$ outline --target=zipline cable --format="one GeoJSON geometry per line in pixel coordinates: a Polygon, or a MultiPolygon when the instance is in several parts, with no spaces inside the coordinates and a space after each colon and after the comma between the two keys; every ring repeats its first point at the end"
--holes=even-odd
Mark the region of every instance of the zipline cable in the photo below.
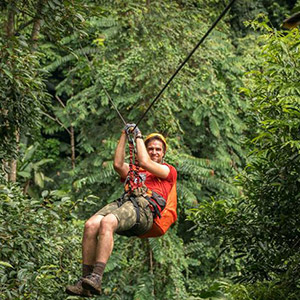
{"type": "Polygon", "coordinates": [[[154,104],[160,97],[164,91],[178,73],[183,67],[198,48],[214,28],[227,12],[236,0],[232,0],[223,11],[209,29],[190,53],[177,69],[157,95],[144,113],[138,121],[135,127],[139,126],[138,125],[142,120],[154,104]]]}
{"type": "MultiPolygon", "coordinates": [[[[111,103],[113,107],[116,111],[123,122],[125,126],[127,123],[115,105],[106,89],[105,88],[100,78],[98,80],[107,97],[111,103]]],[[[87,55],[83,52],[87,60],[91,71],[92,73],[94,70],[89,59],[87,55]]],[[[80,47],[82,51],[84,50],[83,49],[80,43],[80,47]]],[[[93,82],[95,82],[94,79],[93,82]]]]}
{"type": "Polygon", "coordinates": [[[101,86],[112,105],[113,107],[116,111],[123,122],[125,126],[127,124],[125,120],[115,105],[106,89],[104,87],[100,79],[99,81],[101,86]]]}

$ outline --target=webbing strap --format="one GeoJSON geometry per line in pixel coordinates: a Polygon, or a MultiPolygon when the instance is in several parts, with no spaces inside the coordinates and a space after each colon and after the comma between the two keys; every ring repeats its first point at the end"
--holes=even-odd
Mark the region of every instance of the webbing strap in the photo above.
{"type": "Polygon", "coordinates": [[[133,226],[136,226],[140,224],[140,210],[136,200],[135,201],[135,197],[130,197],[130,201],[131,201],[136,211],[136,224],[133,226]]]}
{"type": "Polygon", "coordinates": [[[142,187],[142,182],[139,173],[140,168],[137,153],[136,153],[133,141],[129,139],[129,151],[130,155],[129,162],[129,170],[126,181],[125,182],[125,191],[128,192],[131,192],[138,188],[142,187]],[[127,191],[126,190],[126,186],[128,183],[128,189],[127,191]]]}
{"type": "Polygon", "coordinates": [[[146,198],[150,205],[150,208],[153,214],[153,218],[156,218],[158,216],[160,219],[161,217],[161,215],[159,210],[158,205],[155,201],[153,201],[151,197],[147,196],[144,198],[146,198]]]}

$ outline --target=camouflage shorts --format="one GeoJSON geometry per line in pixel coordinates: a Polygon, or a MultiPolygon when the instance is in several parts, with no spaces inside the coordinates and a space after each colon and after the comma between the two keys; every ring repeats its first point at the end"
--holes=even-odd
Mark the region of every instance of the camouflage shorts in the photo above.
{"type": "Polygon", "coordinates": [[[141,235],[145,233],[151,229],[153,222],[153,215],[150,209],[148,201],[142,196],[134,197],[139,209],[140,219],[139,224],[136,224],[137,220],[137,213],[136,209],[131,201],[127,199],[123,199],[123,204],[119,207],[117,202],[113,202],[107,205],[98,211],[95,215],[100,215],[105,216],[111,213],[111,214],[115,215],[118,221],[118,226],[116,232],[121,235],[132,236],[137,235],[141,235]]]}

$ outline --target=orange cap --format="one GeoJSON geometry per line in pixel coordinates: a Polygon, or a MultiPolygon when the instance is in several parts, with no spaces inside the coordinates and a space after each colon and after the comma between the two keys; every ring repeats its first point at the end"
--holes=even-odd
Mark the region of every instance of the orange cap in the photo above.
{"type": "Polygon", "coordinates": [[[146,143],[149,139],[154,138],[156,138],[162,141],[165,147],[165,150],[167,150],[167,146],[168,147],[165,139],[163,135],[159,133],[153,133],[149,134],[145,139],[144,142],[146,143]]]}

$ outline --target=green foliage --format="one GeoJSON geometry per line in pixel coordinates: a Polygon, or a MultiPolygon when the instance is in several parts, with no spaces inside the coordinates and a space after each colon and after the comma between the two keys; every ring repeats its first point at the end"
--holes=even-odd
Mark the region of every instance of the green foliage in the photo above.
{"type": "MultiPolygon", "coordinates": [[[[249,164],[242,181],[249,199],[256,209],[256,218],[260,228],[257,240],[267,245],[256,249],[252,259],[257,260],[258,256],[263,257],[267,265],[271,265],[275,273],[281,274],[281,280],[293,290],[299,281],[298,270],[299,263],[295,250],[295,244],[299,239],[298,231],[300,227],[298,220],[299,208],[299,166],[297,162],[299,158],[299,115],[300,103],[299,76],[298,72],[299,64],[299,30],[294,30],[288,34],[272,33],[267,36],[267,42],[263,50],[263,56],[265,60],[263,71],[253,73],[253,87],[250,91],[250,96],[254,99],[252,121],[256,123],[258,128],[256,136],[252,141],[253,151],[249,164]]],[[[262,266],[257,276],[272,277],[269,270],[262,266]]]]}
{"type": "Polygon", "coordinates": [[[2,222],[0,228],[0,243],[1,247],[0,264],[1,287],[0,294],[1,299],[61,299],[63,291],[61,287],[74,275],[69,274],[69,269],[79,264],[82,223],[76,218],[76,211],[80,205],[92,202],[79,200],[74,204],[66,194],[59,191],[43,192],[43,197],[37,200],[25,197],[18,186],[0,184],[0,215],[2,222]]]}
{"type": "Polygon", "coordinates": [[[242,300],[268,300],[279,299],[296,300],[299,298],[299,294],[297,292],[293,292],[289,290],[285,290],[277,283],[267,281],[258,283],[245,285],[246,284],[233,284],[229,282],[223,281],[219,283],[219,287],[227,297],[227,299],[242,300]]]}
{"type": "Polygon", "coordinates": [[[0,158],[8,158],[15,154],[14,151],[17,145],[16,138],[16,134],[28,134],[39,126],[41,117],[40,111],[47,99],[47,95],[44,90],[43,77],[40,71],[39,56],[37,53],[32,53],[26,46],[22,45],[22,41],[13,41],[8,47],[5,39],[0,37],[0,69],[1,89],[0,99],[1,103],[0,118],[0,134],[2,138],[0,149],[0,158]]]}
{"type": "MultiPolygon", "coordinates": [[[[196,53],[139,126],[144,135],[157,130],[167,136],[169,145],[166,161],[177,167],[178,175],[179,221],[163,238],[147,240],[116,238],[115,248],[107,266],[104,278],[104,295],[98,298],[125,299],[290,299],[297,299],[299,282],[299,258],[296,251],[298,243],[299,127],[299,31],[277,32],[266,24],[252,23],[253,27],[244,28],[243,23],[266,11],[277,29],[296,1],[264,1],[237,1],[234,7],[196,53]],[[252,151],[246,170],[239,178],[243,190],[235,184],[234,177],[245,164],[245,150],[249,146],[252,151]],[[254,285],[236,284],[221,279],[239,274],[239,280],[258,281],[254,285]],[[242,144],[246,132],[250,140],[248,145],[242,144]],[[256,29],[261,31],[237,40],[256,29]],[[264,29],[270,33],[258,38],[264,29]],[[262,54],[256,52],[261,46],[262,54]]],[[[112,161],[122,125],[106,96],[103,87],[109,92],[115,104],[128,122],[136,122],[158,92],[224,7],[224,1],[120,1],[110,2],[45,0],[35,1],[1,1],[0,21],[6,29],[9,12],[15,12],[13,36],[3,31],[0,39],[1,57],[0,158],[16,156],[17,131],[25,146],[20,148],[18,165],[19,181],[25,189],[29,185],[34,199],[25,197],[17,186],[0,185],[0,215],[4,223],[0,226],[1,252],[0,257],[1,299],[61,299],[64,285],[80,277],[80,242],[83,224],[77,217],[85,219],[105,204],[119,197],[123,188],[113,169],[112,161]],[[78,200],[89,194],[97,195],[97,205],[89,201],[78,207],[78,200]],[[70,162],[72,132],[74,132],[76,161],[73,169],[70,162]],[[36,38],[32,38],[34,24],[39,18],[42,22],[36,38]],[[42,177],[52,179],[46,183],[42,177]],[[46,93],[45,82],[51,97],[46,93]]]]}
{"type": "MultiPolygon", "coordinates": [[[[53,162],[53,159],[48,158],[44,158],[40,160],[35,160],[35,153],[39,145],[37,142],[35,144],[30,146],[26,149],[25,149],[23,158],[19,161],[18,168],[18,174],[24,181],[24,193],[28,193],[32,198],[33,196],[40,197],[36,193],[34,186],[39,187],[37,188],[43,189],[45,185],[45,182],[49,182],[54,181],[45,175],[43,169],[49,163],[53,162]],[[31,182],[33,184],[31,187],[31,182]]],[[[21,178],[19,181],[22,182],[21,178]]]]}
{"type": "Polygon", "coordinates": [[[1,103],[0,112],[0,132],[2,140],[0,147],[0,158],[9,159],[18,155],[18,144],[19,136],[27,135],[36,136],[35,130],[39,128],[41,119],[41,111],[48,99],[48,95],[45,90],[44,82],[46,74],[45,70],[41,70],[41,62],[45,59],[39,50],[39,40],[46,36],[48,40],[55,41],[75,30],[84,35],[84,13],[90,14],[94,11],[98,11],[98,7],[93,4],[82,5],[79,1],[67,1],[47,0],[48,1],[37,0],[32,1],[4,1],[1,7],[0,21],[3,29],[0,36],[0,79],[1,84],[0,89],[0,99],[1,103]]]}
{"type": "Polygon", "coordinates": [[[250,27],[246,26],[245,22],[246,23],[250,20],[254,20],[258,16],[263,14],[268,16],[271,23],[274,28],[280,29],[282,24],[285,17],[291,14],[291,10],[296,8],[296,0],[292,0],[288,1],[284,0],[273,1],[267,0],[245,0],[243,1],[237,1],[231,10],[231,23],[234,30],[234,34],[238,36],[245,35],[253,32],[250,27]]]}
{"type": "MultiPolygon", "coordinates": [[[[50,117],[43,119],[43,132],[60,140],[62,161],[68,156],[69,143],[64,134],[71,126],[75,129],[76,147],[76,166],[74,170],[57,160],[55,168],[60,174],[57,188],[64,188],[72,183],[72,198],[76,199],[78,195],[99,194],[98,207],[120,196],[122,187],[112,168],[113,155],[122,124],[108,101],[102,87],[106,88],[118,108],[128,121],[136,121],[146,109],[155,94],[208,28],[208,23],[214,19],[217,13],[208,4],[195,6],[193,2],[151,2],[147,5],[143,2],[129,2],[125,4],[121,1],[112,7],[110,3],[104,2],[98,15],[86,17],[84,31],[67,34],[62,38],[56,34],[55,45],[51,36],[43,35],[43,43],[39,49],[44,55],[42,62],[51,73],[49,81],[56,88],[52,92],[62,100],[64,106],[54,97],[44,111],[50,117]]],[[[194,234],[192,230],[186,234],[191,224],[185,224],[186,210],[219,193],[225,195],[238,193],[229,178],[243,163],[243,151],[239,145],[239,139],[244,128],[241,118],[245,105],[237,94],[243,68],[242,61],[236,59],[235,50],[229,35],[229,25],[228,21],[218,28],[195,55],[140,126],[145,135],[151,131],[160,131],[169,137],[170,148],[167,154],[167,161],[175,165],[179,172],[179,223],[171,237],[167,236],[160,240],[150,240],[151,247],[142,242],[143,251],[138,255],[134,253],[141,248],[141,241],[130,242],[121,238],[117,240],[115,250],[110,260],[105,278],[106,293],[113,293],[118,300],[125,292],[126,298],[188,299],[187,286],[197,296],[197,290],[187,283],[186,273],[193,277],[188,270],[190,264],[193,272],[196,258],[199,252],[179,248],[179,242],[183,236],[186,242],[191,241],[194,234]],[[153,250],[153,266],[147,268],[144,263],[148,258],[153,250]],[[125,258],[129,261],[122,263],[125,258]]],[[[201,240],[202,249],[208,249],[214,253],[202,259],[203,268],[198,274],[208,276],[213,273],[213,260],[218,256],[217,243],[208,245],[201,240]],[[203,269],[212,268],[207,272],[203,269]]],[[[81,209],[80,215],[86,218],[95,211],[94,207],[87,206],[81,209]]],[[[223,4],[215,0],[219,10],[223,9],[223,4]]],[[[205,290],[207,286],[203,285],[201,291],[205,290]]]]}
{"type": "Polygon", "coordinates": [[[247,288],[251,299],[282,299],[282,294],[288,299],[297,299],[299,295],[299,258],[297,246],[299,242],[299,181],[299,113],[300,109],[299,72],[299,30],[294,30],[288,33],[274,31],[265,23],[254,23],[255,27],[264,28],[268,31],[258,42],[263,43],[261,54],[264,62],[259,69],[249,73],[246,80],[248,85],[243,90],[250,99],[252,103],[248,121],[249,126],[257,129],[250,134],[249,144],[252,149],[249,158],[247,167],[239,178],[244,190],[244,198],[227,201],[215,201],[203,203],[195,213],[194,217],[198,220],[199,233],[203,231],[221,236],[225,239],[224,250],[228,244],[234,249],[237,258],[241,259],[242,268],[237,280],[253,282],[260,281],[259,287],[257,291],[247,288]],[[270,284],[265,284],[263,280],[273,280],[270,284]],[[274,287],[269,290],[268,285],[274,287]]]}
{"type": "Polygon", "coordinates": [[[115,243],[115,249],[108,263],[103,280],[104,296],[98,299],[106,298],[109,294],[111,299],[162,299],[188,299],[188,294],[185,287],[186,279],[183,274],[187,267],[187,261],[184,255],[184,250],[182,241],[177,237],[174,231],[170,230],[164,237],[160,238],[143,240],[135,238],[131,238],[117,237],[115,243]]]}
{"type": "MultiPolygon", "coordinates": [[[[78,34],[72,34],[59,41],[60,48],[45,49],[45,53],[49,58],[49,65],[45,67],[61,75],[51,79],[55,87],[55,92],[63,100],[65,108],[55,100],[49,108],[66,128],[73,126],[75,130],[77,159],[74,184],[79,191],[91,189],[103,198],[109,197],[117,188],[113,176],[108,183],[106,161],[110,166],[113,156],[115,143],[119,137],[121,123],[116,113],[112,108],[104,91],[103,87],[109,92],[115,104],[127,121],[137,121],[150,103],[155,94],[207,29],[207,25],[199,26],[204,20],[204,8],[212,20],[214,16],[209,14],[210,6],[198,7],[189,2],[185,3],[174,1],[170,3],[155,3],[136,2],[112,7],[107,1],[103,3],[103,14],[86,19],[85,38],[78,34]],[[94,42],[100,39],[102,45],[94,42]]],[[[180,141],[174,141],[173,148],[178,150],[177,154],[168,154],[167,160],[174,161],[184,153],[188,153],[191,158],[207,159],[214,162],[220,166],[217,170],[194,168],[194,178],[190,188],[195,187],[191,192],[199,199],[211,196],[216,191],[230,193],[235,189],[228,178],[243,164],[243,151],[239,140],[245,128],[241,119],[245,105],[237,93],[243,68],[242,61],[236,58],[234,48],[228,35],[229,27],[226,23],[213,32],[211,36],[193,58],[140,125],[142,131],[145,135],[151,131],[160,131],[169,136],[177,136],[180,141]],[[201,183],[194,183],[198,178],[201,183]]],[[[58,124],[49,119],[45,123],[45,130],[48,134],[61,133],[64,129],[58,124]]],[[[184,186],[192,176],[185,176],[189,172],[183,170],[184,186]]],[[[178,166],[186,163],[182,160],[178,166]]]]}

